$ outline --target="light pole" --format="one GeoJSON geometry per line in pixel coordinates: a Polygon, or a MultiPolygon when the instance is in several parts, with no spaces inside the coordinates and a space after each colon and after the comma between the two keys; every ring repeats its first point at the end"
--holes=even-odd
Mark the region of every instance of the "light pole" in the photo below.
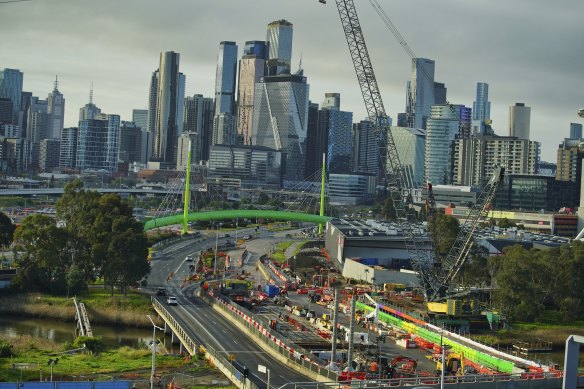
{"type": "Polygon", "coordinates": [[[153,389],[154,383],[155,374],[156,368],[155,370],[156,350],[156,340],[155,335],[156,329],[160,329],[158,330],[164,331],[164,329],[160,327],[156,326],[150,315],[147,315],[153,326],[152,348],[152,364],[151,371],[150,384],[150,388],[153,389]]]}
{"type": "MultiPolygon", "coordinates": [[[[50,380],[52,383],[53,379],[53,366],[57,364],[59,360],[59,358],[49,358],[48,363],[48,364],[50,367],[50,380]]],[[[22,374],[22,371],[21,372],[22,374]]]]}
{"type": "Polygon", "coordinates": [[[369,269],[366,269],[364,270],[365,274],[365,279],[366,283],[370,282],[368,281],[368,277],[369,269]]]}
{"type": "Polygon", "coordinates": [[[215,246],[214,265],[214,273],[213,271],[214,276],[216,276],[217,270],[217,259],[218,243],[218,239],[219,231],[221,227],[221,223],[218,223],[217,227],[216,238],[215,246]]]}

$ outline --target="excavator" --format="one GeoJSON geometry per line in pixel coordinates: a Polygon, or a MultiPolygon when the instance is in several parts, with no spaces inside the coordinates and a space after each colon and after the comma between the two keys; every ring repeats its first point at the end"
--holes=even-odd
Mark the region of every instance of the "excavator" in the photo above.
{"type": "MultiPolygon", "coordinates": [[[[464,358],[463,354],[457,353],[449,353],[446,359],[446,366],[445,375],[449,376],[458,375],[464,375],[465,369],[464,358]]],[[[441,360],[437,361],[436,370],[438,375],[440,375],[442,370],[442,365],[441,360]]]]}
{"type": "Polygon", "coordinates": [[[415,359],[405,356],[397,356],[388,364],[387,373],[387,378],[407,378],[411,377],[415,374],[417,366],[417,362],[415,359]]]}

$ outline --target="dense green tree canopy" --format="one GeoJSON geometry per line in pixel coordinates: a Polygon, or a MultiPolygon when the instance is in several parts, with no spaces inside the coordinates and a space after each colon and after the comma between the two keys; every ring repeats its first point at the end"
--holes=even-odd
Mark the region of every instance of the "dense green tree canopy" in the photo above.
{"type": "Polygon", "coordinates": [[[15,230],[15,226],[9,216],[2,212],[0,212],[0,246],[5,247],[9,246],[13,240],[13,234],[15,230]]]}

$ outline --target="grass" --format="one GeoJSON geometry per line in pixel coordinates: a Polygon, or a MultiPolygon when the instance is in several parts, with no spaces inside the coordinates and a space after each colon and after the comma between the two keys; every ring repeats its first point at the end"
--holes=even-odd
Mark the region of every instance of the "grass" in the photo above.
{"type": "MultiPolygon", "coordinates": [[[[117,375],[133,371],[148,370],[151,366],[151,352],[147,349],[134,349],[126,346],[115,349],[108,350],[98,355],[82,354],[71,355],[67,354],[58,354],[64,349],[64,345],[57,344],[49,340],[36,338],[29,336],[22,336],[15,338],[0,338],[0,340],[10,343],[12,347],[13,356],[6,358],[0,358],[0,382],[14,382],[21,379],[25,381],[32,380],[37,380],[41,377],[50,377],[50,367],[47,362],[51,358],[59,358],[58,363],[53,366],[53,373],[57,380],[71,380],[79,376],[117,375]],[[13,364],[20,363],[32,364],[28,369],[13,369],[13,364]]],[[[185,367],[187,364],[183,356],[157,355],[156,361],[158,369],[176,369],[185,367]]],[[[198,358],[193,358],[190,363],[198,362],[198,358]]]]}
{"type": "MultiPolygon", "coordinates": [[[[91,323],[136,327],[147,327],[152,326],[145,314],[153,313],[149,296],[132,291],[125,296],[118,294],[111,295],[110,289],[91,288],[87,295],[77,298],[85,304],[91,323]]],[[[3,302],[0,306],[0,315],[9,314],[40,318],[48,318],[65,321],[73,321],[75,310],[72,299],[61,296],[53,296],[41,294],[20,294],[9,296],[2,296],[3,302]]]]}

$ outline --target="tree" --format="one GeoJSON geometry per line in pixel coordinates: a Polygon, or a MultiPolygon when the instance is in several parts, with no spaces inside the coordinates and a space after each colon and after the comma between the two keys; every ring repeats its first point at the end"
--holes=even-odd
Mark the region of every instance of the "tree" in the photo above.
{"type": "Polygon", "coordinates": [[[384,201],[382,209],[382,215],[385,220],[391,220],[396,218],[397,216],[393,201],[391,196],[387,196],[384,201]]]}
{"type": "Polygon", "coordinates": [[[11,219],[4,213],[0,211],[0,247],[5,247],[10,246],[13,240],[13,235],[16,228],[11,219]]]}
{"type": "Polygon", "coordinates": [[[66,282],[65,277],[71,264],[71,259],[68,253],[68,241],[69,235],[65,229],[57,227],[54,219],[45,215],[34,214],[25,218],[20,227],[14,234],[14,253],[23,253],[15,255],[16,263],[20,269],[16,279],[15,284],[26,290],[32,290],[55,293],[63,293],[66,289],[66,282]]]}
{"type": "Polygon", "coordinates": [[[433,246],[439,256],[444,256],[448,254],[458,235],[460,230],[460,225],[458,220],[452,216],[438,213],[429,221],[429,229],[432,239],[433,246]]]}
{"type": "Polygon", "coordinates": [[[511,221],[510,220],[506,218],[503,218],[499,220],[497,224],[499,228],[505,228],[516,227],[516,226],[515,222],[511,221]]]}

